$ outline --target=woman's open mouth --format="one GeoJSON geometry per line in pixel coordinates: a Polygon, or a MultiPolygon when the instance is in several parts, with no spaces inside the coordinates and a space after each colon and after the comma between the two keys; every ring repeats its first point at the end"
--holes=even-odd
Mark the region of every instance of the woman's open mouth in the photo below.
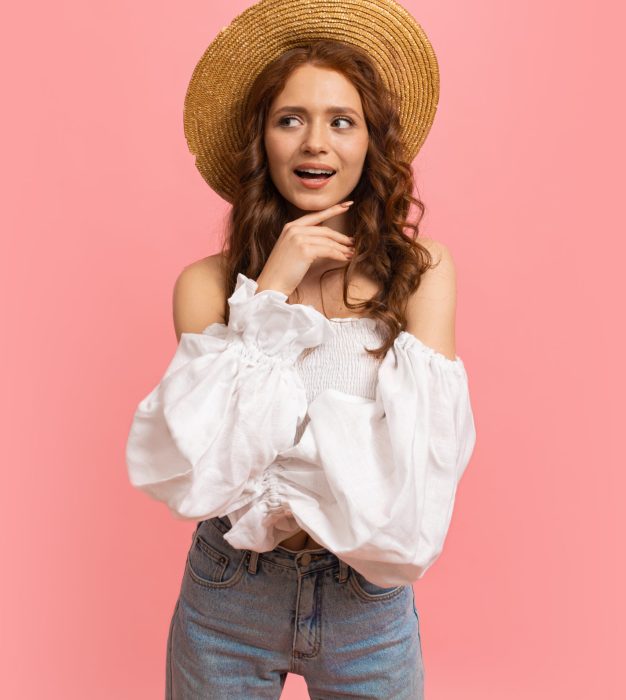
{"type": "Polygon", "coordinates": [[[311,169],[302,170],[296,169],[294,173],[298,181],[304,186],[311,189],[318,189],[324,186],[333,178],[337,171],[324,171],[311,169]]]}

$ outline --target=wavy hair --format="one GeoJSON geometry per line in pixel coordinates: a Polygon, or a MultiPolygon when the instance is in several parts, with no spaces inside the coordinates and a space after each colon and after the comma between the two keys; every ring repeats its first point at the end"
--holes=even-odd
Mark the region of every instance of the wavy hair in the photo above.
{"type": "MultiPolygon", "coordinates": [[[[295,69],[306,64],[338,71],[351,81],[359,93],[369,134],[369,144],[360,180],[347,198],[355,201],[347,213],[350,230],[354,235],[354,255],[348,264],[327,270],[320,276],[320,293],[323,277],[330,272],[343,269],[343,300],[347,308],[358,310],[359,314],[380,319],[385,330],[383,346],[366,350],[380,360],[388,352],[400,331],[406,328],[405,310],[409,297],[419,286],[422,273],[432,266],[432,257],[428,249],[417,241],[420,222],[425,210],[424,204],[413,196],[414,180],[410,164],[403,160],[397,96],[387,89],[373,63],[365,51],[346,43],[329,40],[321,40],[290,49],[264,68],[250,88],[244,108],[243,149],[236,154],[237,189],[228,218],[222,251],[225,269],[225,293],[227,299],[233,293],[239,271],[254,280],[261,272],[285,224],[289,221],[287,203],[271,180],[264,142],[266,119],[274,99],[283,89],[288,78],[295,69]],[[355,270],[373,280],[380,291],[370,299],[352,305],[347,299],[350,280],[355,270]],[[407,219],[411,203],[420,211],[414,223],[407,219]],[[411,235],[405,234],[405,229],[413,230],[411,235]]],[[[229,309],[226,303],[224,323],[228,323],[229,309]]]]}

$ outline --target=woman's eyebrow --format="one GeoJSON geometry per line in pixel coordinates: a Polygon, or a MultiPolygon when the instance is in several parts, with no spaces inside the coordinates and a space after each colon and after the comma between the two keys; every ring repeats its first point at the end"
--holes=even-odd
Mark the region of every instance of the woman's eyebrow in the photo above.
{"type": "MultiPolygon", "coordinates": [[[[328,106],[325,111],[327,113],[344,112],[353,114],[358,117],[360,116],[358,112],[350,107],[344,106],[328,106]]],[[[284,106],[274,111],[274,115],[284,111],[308,113],[307,109],[301,106],[284,106]]]]}

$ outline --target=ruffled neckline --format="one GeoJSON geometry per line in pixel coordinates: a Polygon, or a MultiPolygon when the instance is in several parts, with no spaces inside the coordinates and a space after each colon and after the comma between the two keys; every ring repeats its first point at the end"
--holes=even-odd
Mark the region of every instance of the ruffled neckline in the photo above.
{"type": "MultiPolygon", "coordinates": [[[[277,290],[267,289],[259,293],[265,296],[283,302],[289,306],[299,308],[300,312],[318,318],[327,329],[332,329],[334,324],[353,324],[357,327],[362,326],[368,327],[375,331],[380,332],[380,319],[361,316],[357,317],[334,317],[328,318],[312,305],[299,303],[290,303],[286,294],[277,290]]],[[[394,346],[404,349],[412,347],[425,353],[433,359],[443,368],[448,368],[460,374],[464,374],[465,370],[464,363],[460,356],[455,353],[455,359],[449,358],[442,353],[429,346],[408,331],[402,330],[397,335],[394,342],[394,346]]],[[[257,281],[246,277],[243,273],[238,273],[235,292],[241,286],[245,286],[249,298],[254,297],[258,286],[257,281]]]]}
{"type": "Polygon", "coordinates": [[[354,322],[361,322],[378,323],[377,319],[372,318],[368,317],[331,317],[326,320],[333,322],[345,323],[354,322]]]}
{"type": "MultiPolygon", "coordinates": [[[[442,353],[427,345],[425,343],[408,331],[401,330],[395,339],[394,344],[400,347],[405,348],[413,346],[429,355],[443,366],[455,369],[457,371],[464,372],[464,363],[459,355],[455,353],[455,358],[451,359],[442,353]]],[[[380,320],[369,317],[334,317],[328,318],[321,314],[313,305],[306,305],[322,318],[329,322],[336,323],[353,323],[357,324],[362,323],[375,329],[379,329],[380,320]]]]}

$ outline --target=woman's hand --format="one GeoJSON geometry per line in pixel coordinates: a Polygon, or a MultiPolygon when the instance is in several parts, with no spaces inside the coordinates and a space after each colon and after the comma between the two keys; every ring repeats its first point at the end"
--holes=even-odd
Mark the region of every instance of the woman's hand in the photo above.
{"type": "Polygon", "coordinates": [[[344,262],[351,259],[353,252],[353,241],[349,236],[319,224],[347,210],[350,205],[337,204],[323,210],[306,214],[296,220],[286,223],[269,256],[262,271],[256,281],[258,285],[257,292],[267,289],[273,289],[291,295],[314,262],[320,258],[336,260],[344,262]]]}

